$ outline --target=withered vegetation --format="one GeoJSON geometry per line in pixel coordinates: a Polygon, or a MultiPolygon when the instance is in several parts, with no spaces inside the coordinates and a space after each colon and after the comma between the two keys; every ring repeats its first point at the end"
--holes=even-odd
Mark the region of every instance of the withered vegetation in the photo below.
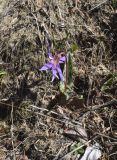
{"type": "Polygon", "coordinates": [[[71,146],[80,142],[84,146],[80,147],[85,151],[87,145],[92,145],[97,142],[100,146],[102,154],[101,160],[117,160],[117,70],[117,4],[116,0],[108,0],[104,1],[100,0],[17,0],[0,0],[0,138],[0,159],[13,160],[11,159],[24,160],[30,159],[33,160],[58,160],[62,159],[67,160],[77,160],[81,158],[83,154],[77,154],[71,151],[71,146]],[[47,47],[44,39],[48,39],[51,46],[51,52],[54,54],[59,51],[72,52],[73,76],[73,88],[69,95],[69,98],[59,91],[59,81],[51,82],[51,72],[43,73],[38,70],[47,60],[47,47]]]}

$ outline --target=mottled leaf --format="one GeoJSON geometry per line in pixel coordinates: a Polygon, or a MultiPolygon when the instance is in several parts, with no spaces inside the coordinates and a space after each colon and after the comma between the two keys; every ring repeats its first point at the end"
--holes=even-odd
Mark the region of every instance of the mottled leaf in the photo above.
{"type": "Polygon", "coordinates": [[[79,147],[83,145],[79,142],[80,143],[77,143],[73,145],[71,145],[70,149],[71,151],[75,150],[75,152],[72,152],[76,155],[79,154],[83,154],[84,153],[84,149],[79,147]],[[77,150],[76,151],[77,148],[81,148],[77,150]]]}

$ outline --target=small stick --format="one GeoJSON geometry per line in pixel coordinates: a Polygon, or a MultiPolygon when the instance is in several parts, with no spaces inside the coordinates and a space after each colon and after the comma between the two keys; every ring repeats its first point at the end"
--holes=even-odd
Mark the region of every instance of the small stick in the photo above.
{"type": "Polygon", "coordinates": [[[98,110],[102,108],[107,107],[111,105],[117,105],[117,100],[115,99],[112,100],[103,104],[91,106],[89,106],[86,112],[81,115],[83,116],[80,116],[81,118],[87,116],[93,111],[98,110]]]}
{"type": "Polygon", "coordinates": [[[113,104],[117,105],[117,100],[115,99],[112,100],[103,104],[92,106],[88,107],[92,110],[90,111],[101,109],[99,108],[106,107],[111,105],[115,105],[113,104]]]}
{"type": "Polygon", "coordinates": [[[89,144],[92,140],[89,140],[89,141],[77,148],[76,148],[70,152],[68,153],[59,160],[61,160],[65,159],[65,158],[73,153],[78,150],[89,144]]]}
{"type": "Polygon", "coordinates": [[[11,121],[12,123],[10,131],[11,131],[11,137],[13,150],[13,160],[16,160],[15,150],[14,146],[14,142],[13,138],[14,140],[13,127],[13,106],[14,108],[13,103],[12,101],[12,105],[11,116],[11,121]]]}
{"type": "Polygon", "coordinates": [[[94,7],[90,10],[87,12],[90,12],[101,6],[103,4],[107,2],[109,0],[104,0],[104,1],[100,3],[94,7]]]}

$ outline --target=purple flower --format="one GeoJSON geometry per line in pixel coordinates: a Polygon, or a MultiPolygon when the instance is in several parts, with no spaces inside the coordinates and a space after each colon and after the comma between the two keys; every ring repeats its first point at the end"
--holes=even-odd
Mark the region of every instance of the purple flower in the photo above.
{"type": "Polygon", "coordinates": [[[60,67],[61,62],[62,63],[65,63],[66,59],[66,57],[65,57],[63,52],[62,52],[58,54],[55,54],[53,57],[51,53],[50,54],[50,49],[49,48],[48,54],[50,61],[47,63],[40,69],[41,71],[51,69],[52,71],[52,76],[53,74],[52,78],[52,82],[57,76],[58,79],[58,75],[56,74],[59,74],[60,80],[63,81],[64,81],[64,79],[62,71],[60,67]]]}

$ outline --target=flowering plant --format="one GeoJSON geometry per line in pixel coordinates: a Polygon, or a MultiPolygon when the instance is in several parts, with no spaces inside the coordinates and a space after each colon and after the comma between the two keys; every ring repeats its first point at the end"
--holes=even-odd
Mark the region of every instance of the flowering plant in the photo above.
{"type": "Polygon", "coordinates": [[[64,53],[65,52],[58,53],[53,56],[52,55],[50,52],[50,49],[48,49],[48,54],[50,61],[48,63],[44,64],[44,65],[40,70],[42,71],[50,69],[52,72],[53,77],[52,75],[52,82],[57,76],[57,79],[59,74],[59,76],[61,81],[64,81],[64,77],[61,69],[60,66],[61,63],[65,63],[66,59],[66,57],[64,53]]]}

